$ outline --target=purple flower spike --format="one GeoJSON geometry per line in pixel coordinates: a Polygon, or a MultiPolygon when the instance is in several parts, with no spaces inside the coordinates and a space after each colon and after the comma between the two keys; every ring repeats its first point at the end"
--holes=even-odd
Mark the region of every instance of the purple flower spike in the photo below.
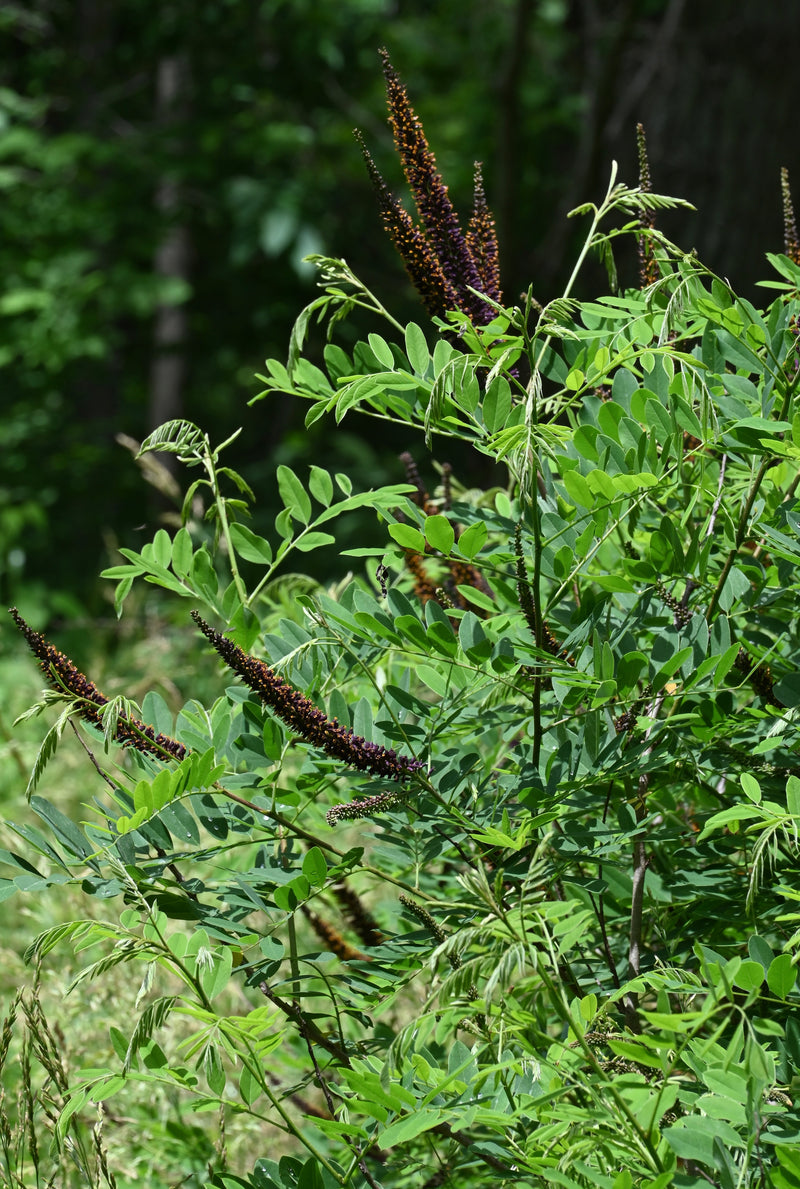
{"type": "Polygon", "coordinates": [[[402,793],[388,792],[365,798],[361,798],[347,803],[334,805],[329,809],[326,816],[329,823],[332,827],[341,821],[358,820],[373,816],[381,812],[389,811],[405,804],[406,798],[402,793]]]}
{"type": "Polygon", "coordinates": [[[367,168],[376,191],[384,227],[403,261],[411,281],[431,316],[444,316],[447,310],[457,308],[460,304],[457,294],[445,276],[439,263],[425,237],[400,202],[391,194],[366,147],[359,131],[355,130],[354,134],[362,150],[367,168]]]}
{"type": "Polygon", "coordinates": [[[420,294],[430,314],[441,317],[450,310],[462,310],[476,326],[486,326],[494,317],[494,310],[473,291],[477,290],[498,302],[502,300],[499,283],[498,254],[494,223],[486,203],[479,167],[476,167],[474,210],[468,234],[464,234],[446,186],[436,167],[435,157],[427,142],[422,124],[410,103],[405,87],[391,64],[387,51],[381,49],[390,121],[395,143],[421,222],[418,228],[403,206],[389,191],[366,148],[359,132],[355,133],[377,192],[384,225],[403,259],[412,282],[420,294]]]}
{"type": "MultiPolygon", "coordinates": [[[[79,671],[70,659],[50,644],[42,634],[32,629],[15,608],[11,608],[10,613],[33,653],[39,661],[41,670],[52,689],[58,692],[67,691],[80,701],[79,712],[81,718],[102,730],[103,723],[100,711],[110,701],[84,674],[79,671]]],[[[155,731],[153,727],[135,718],[120,714],[114,738],[122,745],[150,754],[163,761],[171,757],[181,761],[186,756],[186,747],[178,741],[155,731]]]]}
{"type": "Polygon", "coordinates": [[[789,180],[788,171],[784,166],[781,170],[781,185],[783,204],[784,228],[784,254],[796,264],[800,264],[800,242],[789,180]]]}
{"type": "Polygon", "coordinates": [[[242,678],[247,686],[288,726],[308,742],[351,767],[393,780],[404,781],[424,766],[422,762],[366,740],[341,725],[335,720],[329,720],[315,704],[260,660],[243,651],[228,638],[210,627],[197,612],[193,610],[192,617],[227,665],[242,678]]]}
{"type": "Polygon", "coordinates": [[[499,272],[499,256],[495,222],[486,201],[482,175],[482,164],[476,161],[474,179],[474,207],[467,234],[467,245],[476,264],[480,280],[479,289],[498,303],[502,301],[499,272]]]}

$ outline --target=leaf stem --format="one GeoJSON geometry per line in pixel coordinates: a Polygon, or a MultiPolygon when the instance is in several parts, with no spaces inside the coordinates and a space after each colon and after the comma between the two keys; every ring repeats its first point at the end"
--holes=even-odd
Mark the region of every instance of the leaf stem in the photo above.
{"type": "Polygon", "coordinates": [[[729,551],[707,609],[706,614],[706,622],[711,622],[718,605],[721,594],[742,544],[746,537],[750,514],[762,482],[767,471],[775,460],[771,457],[765,457],[761,461],[741,512],[737,527],[733,546],[729,551]]]}
{"type": "Polygon", "coordinates": [[[217,452],[212,452],[209,439],[205,435],[203,462],[209,478],[220,525],[221,532],[226,544],[229,564],[239,600],[242,605],[247,605],[248,601],[247,591],[239,571],[236,553],[231,536],[225,498],[222,496],[215,464],[217,452]]]}

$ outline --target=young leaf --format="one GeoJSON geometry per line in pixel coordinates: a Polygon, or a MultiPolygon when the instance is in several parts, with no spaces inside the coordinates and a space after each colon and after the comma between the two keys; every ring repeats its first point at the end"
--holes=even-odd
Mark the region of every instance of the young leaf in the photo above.
{"type": "Polygon", "coordinates": [[[794,988],[796,981],[796,969],[792,961],[791,954],[784,953],[776,956],[770,964],[766,976],[770,991],[780,999],[785,1000],[794,988]]]}
{"type": "Polygon", "coordinates": [[[425,537],[419,530],[408,524],[394,524],[388,526],[390,536],[402,547],[418,553],[424,553],[426,546],[425,537]]]}
{"type": "Polygon", "coordinates": [[[390,345],[379,335],[375,333],[370,333],[368,337],[369,345],[379,364],[384,368],[393,369],[395,366],[395,360],[390,345]]]}
{"type": "Polygon", "coordinates": [[[464,530],[456,543],[456,551],[471,561],[481,550],[488,539],[488,530],[485,521],[478,521],[464,530]]]}
{"type": "Polygon", "coordinates": [[[450,555],[454,542],[454,532],[453,525],[446,516],[439,514],[426,516],[424,527],[424,535],[431,547],[446,556],[450,555]]]}
{"type": "Polygon", "coordinates": [[[309,490],[316,500],[326,508],[331,504],[333,497],[333,482],[329,472],[315,464],[310,467],[309,480],[309,490]]]}
{"type": "Polygon", "coordinates": [[[424,333],[416,323],[410,322],[405,329],[405,343],[406,353],[412,368],[417,375],[421,377],[425,375],[430,362],[430,354],[424,333]]]}
{"type": "Polygon", "coordinates": [[[312,887],[323,887],[327,876],[327,864],[320,848],[315,846],[310,849],[304,857],[302,870],[304,875],[312,887]]]}
{"type": "Polygon", "coordinates": [[[230,527],[231,540],[237,553],[246,561],[267,566],[272,562],[272,548],[269,541],[254,532],[245,525],[238,523],[233,523],[230,527]]]}

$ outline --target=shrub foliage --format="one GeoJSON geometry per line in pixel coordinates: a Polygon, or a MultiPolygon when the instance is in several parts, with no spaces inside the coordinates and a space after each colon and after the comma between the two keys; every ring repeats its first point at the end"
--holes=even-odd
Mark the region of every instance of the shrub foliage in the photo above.
{"type": "Polygon", "coordinates": [[[204,1183],[260,1189],[433,1186],[793,1186],[800,1183],[800,998],[798,994],[800,763],[797,758],[800,408],[800,261],[787,236],[787,255],[771,255],[773,302],[759,309],[654,229],[654,213],[673,202],[612,178],[603,202],[576,211],[591,223],[568,290],[542,308],[531,296],[510,307],[485,291],[464,311],[401,327],[340,260],[319,259],[321,294],[298,321],[287,364],[268,361],[263,398],[308,401],[307,423],[365,413],[428,441],[430,458],[404,458],[397,485],[357,493],[344,473],[276,471],[282,507],[269,540],[246,525],[254,495],[199,426],[173,421],[152,434],[141,450],[173,453],[194,477],[187,489],[183,523],[108,569],[120,615],[134,583],[151,582],[196,620],[197,646],[220,654],[219,695],[210,706],[190,700],[175,717],[160,695],[110,700],[15,611],[51,689],[35,709],[58,708],[30,780],[30,804],[43,826],[18,825],[28,858],[6,851],[3,895],[77,883],[102,909],[39,935],[28,953],[38,964],[63,945],[90,957],[74,981],[80,987],[127,963],[142,982],[136,1020],[113,1022],[114,1067],[78,1071],[62,1096],[56,1138],[64,1142],[76,1117],[138,1083],[166,1086],[198,1108],[270,1123],[288,1137],[248,1169],[219,1166],[204,1183]],[[294,593],[281,574],[304,553],[335,543],[337,522],[355,508],[374,510],[379,543],[350,551],[355,573],[336,587],[294,593]],[[37,788],[67,723],[80,723],[100,777],[86,820],[70,820],[37,788]],[[616,239],[639,237],[643,286],[581,302],[570,296],[590,249],[612,266],[616,239]],[[369,308],[385,325],[348,352],[330,340],[319,368],[302,353],[312,318],[334,323],[357,306],[369,308]],[[467,445],[506,469],[502,487],[478,490],[446,464],[450,444],[467,445]]]}

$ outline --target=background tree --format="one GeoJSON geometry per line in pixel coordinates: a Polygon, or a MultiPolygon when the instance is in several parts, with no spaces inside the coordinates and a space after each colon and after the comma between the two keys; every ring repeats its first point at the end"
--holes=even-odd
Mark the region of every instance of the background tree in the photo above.
{"type": "MultiPolygon", "coordinates": [[[[468,205],[474,159],[483,159],[487,193],[498,219],[504,288],[509,298],[530,283],[544,301],[563,278],[572,225],[564,223],[565,210],[602,189],[611,157],[621,160],[623,177],[635,178],[633,125],[645,123],[657,188],[691,197],[700,213],[674,217],[667,230],[715,267],[724,259],[740,290],[755,278],[764,248],[780,246],[779,166],[793,167],[790,74],[773,68],[798,30],[800,12],[786,0],[767,6],[687,5],[681,0],[621,0],[613,4],[549,0],[502,0],[494,5],[404,3],[400,14],[390,0],[302,0],[200,5],[178,0],[154,10],[138,0],[35,1],[0,7],[4,68],[0,104],[0,364],[3,368],[4,473],[0,485],[0,581],[5,599],[34,599],[43,611],[76,608],[64,595],[91,589],[111,523],[123,542],[136,543],[139,513],[132,512],[140,475],[113,440],[120,431],[138,440],[169,410],[186,412],[220,438],[239,423],[241,404],[264,357],[283,353],[293,316],[313,292],[302,256],[320,250],[343,255],[372,287],[406,303],[395,307],[412,317],[418,308],[381,227],[351,127],[361,126],[390,185],[399,180],[386,127],[377,48],[387,45],[428,130],[458,207],[468,205]],[[70,552],[54,546],[70,528],[70,552]]],[[[254,482],[280,459],[310,458],[319,446],[288,408],[263,414],[248,442],[245,471],[254,482]]],[[[360,427],[339,446],[375,477],[394,467],[395,448],[360,427]]]]}

